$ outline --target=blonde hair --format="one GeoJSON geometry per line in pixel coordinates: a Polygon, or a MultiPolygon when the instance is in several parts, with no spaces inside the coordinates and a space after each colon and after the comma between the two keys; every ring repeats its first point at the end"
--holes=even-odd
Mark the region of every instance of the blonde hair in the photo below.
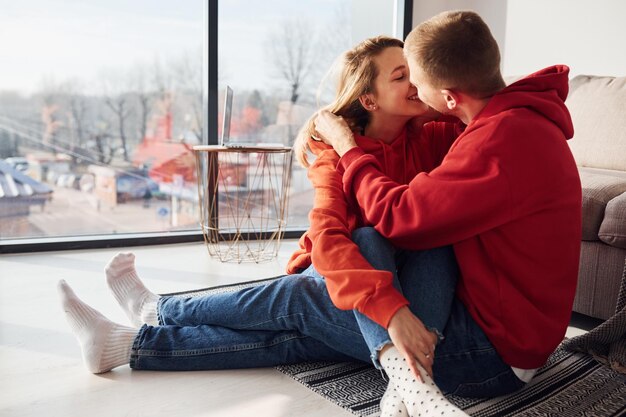
{"type": "Polygon", "coordinates": [[[478,14],[472,11],[447,11],[439,14],[415,27],[405,39],[405,56],[418,64],[430,83],[436,88],[455,89],[477,97],[491,96],[505,86],[500,71],[500,52],[496,41],[487,25],[478,14]]]}
{"type": "MultiPolygon", "coordinates": [[[[369,112],[365,110],[359,101],[359,97],[373,91],[374,81],[378,74],[378,69],[373,59],[388,47],[403,47],[403,42],[399,39],[383,36],[379,36],[365,40],[352,49],[344,53],[339,64],[341,68],[334,101],[323,108],[339,116],[343,117],[353,131],[363,130],[370,120],[369,112]]],[[[307,153],[312,151],[311,146],[315,143],[310,136],[315,135],[314,114],[304,125],[300,130],[293,145],[295,155],[298,161],[305,167],[310,166],[307,157],[307,153]]]]}

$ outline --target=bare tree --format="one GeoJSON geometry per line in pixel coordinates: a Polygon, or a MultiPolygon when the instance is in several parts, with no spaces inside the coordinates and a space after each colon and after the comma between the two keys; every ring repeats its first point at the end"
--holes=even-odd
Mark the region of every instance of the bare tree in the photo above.
{"type": "Polygon", "coordinates": [[[136,97],[139,109],[138,132],[139,140],[143,140],[146,136],[147,132],[147,128],[152,106],[154,101],[154,90],[152,80],[149,76],[149,69],[144,65],[136,65],[131,76],[132,89],[136,97]]]}
{"type": "Polygon", "coordinates": [[[108,165],[111,161],[115,152],[115,148],[110,146],[110,142],[111,136],[108,132],[104,130],[96,131],[91,133],[91,136],[94,141],[97,150],[98,162],[108,165]]]}
{"type": "Polygon", "coordinates": [[[77,141],[73,146],[82,147],[85,142],[86,126],[88,122],[87,117],[87,102],[82,94],[72,94],[69,98],[70,114],[72,118],[72,124],[76,133],[77,141]]]}
{"type": "Polygon", "coordinates": [[[42,144],[49,147],[56,156],[57,150],[58,134],[60,129],[63,125],[60,115],[60,111],[61,97],[59,85],[51,78],[45,78],[42,82],[41,95],[43,103],[41,109],[41,119],[43,126],[42,144]]]}
{"type": "Polygon", "coordinates": [[[326,72],[317,91],[317,96],[318,106],[331,101],[335,94],[338,75],[338,67],[332,65],[338,58],[341,54],[351,48],[352,44],[351,31],[351,14],[349,8],[349,3],[340,1],[337,5],[331,18],[323,24],[318,41],[318,47],[320,51],[320,55],[317,65],[326,72]]]}
{"type": "Polygon", "coordinates": [[[303,89],[313,72],[318,55],[318,49],[314,46],[316,42],[316,31],[308,24],[300,20],[292,19],[282,23],[276,31],[270,33],[267,41],[268,51],[268,56],[277,76],[288,83],[290,91],[290,100],[293,105],[299,100],[303,89]]]}
{"type": "Polygon", "coordinates": [[[109,73],[108,76],[103,77],[104,101],[113,114],[117,124],[119,138],[121,142],[121,146],[124,160],[129,162],[128,141],[126,127],[127,121],[132,112],[132,105],[129,99],[130,97],[128,83],[129,80],[125,74],[115,73],[109,73]]]}
{"type": "Polygon", "coordinates": [[[118,126],[118,132],[125,161],[129,161],[126,132],[126,121],[132,111],[128,102],[128,98],[126,94],[120,94],[113,97],[108,97],[105,99],[105,103],[114,114],[117,120],[118,126]]]}
{"type": "Polygon", "coordinates": [[[203,66],[202,61],[203,57],[201,49],[195,51],[185,51],[171,66],[171,71],[174,85],[179,93],[188,97],[188,104],[191,109],[191,122],[190,129],[199,142],[202,138],[203,116],[203,66]]]}
{"type": "Polygon", "coordinates": [[[83,160],[89,160],[91,156],[89,151],[86,148],[88,141],[88,132],[93,121],[90,117],[88,100],[83,91],[85,91],[85,86],[80,80],[72,79],[65,82],[62,87],[65,95],[65,105],[67,108],[66,112],[68,121],[68,131],[69,141],[68,146],[73,163],[77,164],[83,160]]]}

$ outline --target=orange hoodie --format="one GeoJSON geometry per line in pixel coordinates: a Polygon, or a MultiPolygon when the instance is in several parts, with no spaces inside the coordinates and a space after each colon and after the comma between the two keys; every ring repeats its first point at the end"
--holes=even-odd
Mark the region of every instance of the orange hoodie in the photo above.
{"type": "Polygon", "coordinates": [[[554,66],[535,73],[507,87],[493,97],[486,106],[469,124],[453,145],[440,166],[428,173],[420,173],[406,186],[383,174],[377,159],[354,147],[340,161],[345,194],[354,196],[364,210],[364,216],[384,236],[400,248],[423,249],[453,244],[462,275],[457,288],[458,296],[507,364],[524,369],[541,367],[564,336],[570,317],[576,287],[581,239],[581,185],[576,165],[566,140],[573,136],[573,124],[564,102],[568,92],[568,67],[554,66]]]}
{"type": "MultiPolygon", "coordinates": [[[[339,158],[332,148],[320,142],[310,141],[311,148],[317,157],[307,172],[315,191],[314,203],[309,215],[310,229],[299,239],[300,249],[293,254],[287,266],[287,273],[299,273],[312,263],[320,274],[325,277],[331,299],[338,308],[346,310],[356,309],[386,328],[394,313],[409,302],[392,285],[392,276],[390,272],[375,270],[361,255],[358,248],[351,240],[352,230],[369,224],[363,221],[362,212],[354,200],[349,201],[344,194],[340,175],[336,169],[339,158]]],[[[439,122],[426,123],[418,133],[407,133],[406,129],[390,144],[355,134],[355,140],[364,153],[372,156],[386,174],[396,182],[406,185],[418,172],[429,171],[439,165],[454,140],[460,132],[458,124],[439,122]]]]}

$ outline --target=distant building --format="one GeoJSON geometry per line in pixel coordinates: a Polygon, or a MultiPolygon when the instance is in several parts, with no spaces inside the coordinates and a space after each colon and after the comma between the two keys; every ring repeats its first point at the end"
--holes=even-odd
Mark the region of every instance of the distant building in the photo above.
{"type": "Polygon", "coordinates": [[[30,213],[31,206],[39,206],[43,210],[45,203],[51,199],[53,191],[49,186],[33,179],[4,161],[0,161],[0,236],[6,235],[19,236],[21,235],[20,231],[15,229],[28,224],[27,220],[30,213]]]}
{"type": "Polygon", "coordinates": [[[191,146],[182,142],[176,142],[172,140],[172,116],[170,110],[165,105],[162,114],[154,117],[154,127],[149,130],[133,154],[133,165],[146,171],[150,180],[158,184],[158,191],[161,195],[170,197],[170,223],[172,227],[196,222],[198,218],[198,202],[196,180],[196,169],[195,156],[191,146]]]}
{"type": "Polygon", "coordinates": [[[172,141],[172,118],[171,113],[167,112],[166,114],[156,117],[156,127],[143,138],[143,140],[136,149],[133,156],[133,165],[140,168],[148,168],[149,176],[158,183],[172,183],[175,175],[182,175],[185,181],[194,182],[196,173],[195,162],[193,151],[190,146],[184,143],[172,141]]]}

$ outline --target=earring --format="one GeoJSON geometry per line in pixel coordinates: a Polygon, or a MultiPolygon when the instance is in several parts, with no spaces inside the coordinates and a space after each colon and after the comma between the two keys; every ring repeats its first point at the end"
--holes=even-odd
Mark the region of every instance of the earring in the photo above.
{"type": "Polygon", "coordinates": [[[371,110],[375,110],[379,107],[375,104],[372,104],[371,106],[371,110]]]}

